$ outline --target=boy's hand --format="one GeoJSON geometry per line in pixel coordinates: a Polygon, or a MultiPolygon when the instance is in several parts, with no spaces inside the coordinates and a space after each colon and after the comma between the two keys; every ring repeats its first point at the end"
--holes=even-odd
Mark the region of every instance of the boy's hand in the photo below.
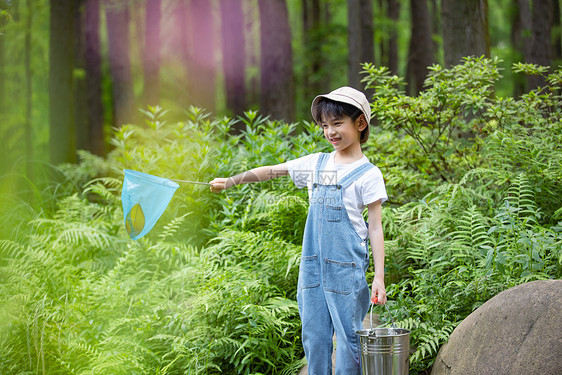
{"type": "Polygon", "coordinates": [[[216,178],[209,182],[211,184],[210,189],[211,192],[215,193],[219,193],[224,190],[227,189],[233,185],[233,182],[231,178],[216,178]]]}
{"type": "Polygon", "coordinates": [[[383,305],[385,304],[387,300],[386,291],[384,285],[384,280],[377,280],[376,277],[373,281],[372,286],[371,301],[376,304],[383,305]]]}

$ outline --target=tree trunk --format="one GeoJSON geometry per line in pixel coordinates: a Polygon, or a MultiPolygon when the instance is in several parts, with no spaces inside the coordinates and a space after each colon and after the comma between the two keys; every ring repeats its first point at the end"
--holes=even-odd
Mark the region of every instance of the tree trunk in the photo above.
{"type": "Polygon", "coordinates": [[[86,77],[87,124],[89,141],[88,148],[92,153],[102,156],[105,155],[104,118],[104,109],[102,101],[102,78],[99,29],[100,27],[100,0],[86,0],[84,11],[84,62],[86,77]]]}
{"type": "MultiPolygon", "coordinates": [[[[529,58],[527,62],[545,66],[551,66],[552,61],[551,40],[552,11],[552,0],[532,1],[532,23],[530,53],[529,58]]],[[[529,76],[528,81],[530,90],[540,87],[544,87],[546,83],[544,76],[529,76]]]]}
{"type": "Polygon", "coordinates": [[[144,104],[155,105],[159,103],[159,83],[160,59],[160,31],[161,9],[161,0],[147,0],[146,8],[145,29],[145,41],[143,53],[144,80],[143,95],[144,104]]]}
{"type": "Polygon", "coordinates": [[[50,0],[50,11],[49,72],[49,139],[50,161],[55,164],[75,161],[75,130],[73,124],[74,119],[73,80],[74,46],[75,29],[74,24],[76,2],[72,1],[60,0],[50,0]]]}
{"type": "Polygon", "coordinates": [[[132,79],[131,75],[129,45],[130,47],[129,24],[129,13],[126,0],[117,1],[113,0],[105,0],[105,5],[108,40],[108,55],[112,81],[113,107],[113,112],[114,116],[113,121],[114,126],[120,126],[133,120],[133,111],[134,103],[132,79]]]}
{"type": "Polygon", "coordinates": [[[83,0],[77,0],[75,12],[75,54],[74,69],[75,73],[80,71],[80,74],[74,74],[74,94],[75,114],[74,114],[76,134],[76,147],[80,150],[90,150],[90,142],[88,126],[87,111],[87,84],[85,74],[84,31],[84,27],[82,7],[83,0]]]}
{"type": "Polygon", "coordinates": [[[560,0],[552,0],[552,13],[553,17],[552,26],[552,30],[555,30],[556,32],[553,38],[552,53],[552,61],[558,61],[562,60],[562,42],[561,17],[560,0]]]}
{"type": "Polygon", "coordinates": [[[408,68],[408,81],[409,91],[411,95],[416,95],[423,90],[423,85],[428,71],[427,67],[434,63],[434,58],[432,37],[431,22],[427,4],[427,0],[410,0],[411,20],[412,29],[409,49],[408,68]]]}
{"type": "Polygon", "coordinates": [[[260,97],[259,93],[260,89],[260,80],[259,76],[260,72],[259,54],[260,56],[259,45],[260,41],[259,18],[259,13],[258,0],[243,0],[243,6],[244,12],[247,17],[245,20],[245,34],[246,38],[245,57],[247,68],[246,72],[248,85],[247,102],[249,106],[257,106],[260,102],[260,97]]]}
{"type": "Polygon", "coordinates": [[[215,40],[213,22],[213,15],[210,1],[206,0],[191,0],[189,11],[190,20],[189,25],[192,28],[190,34],[193,38],[191,42],[193,49],[190,54],[191,65],[190,63],[189,79],[190,95],[195,101],[195,105],[209,111],[215,111],[216,77],[215,51],[215,40]]]}
{"type": "MultiPolygon", "coordinates": [[[[430,8],[429,12],[431,20],[431,27],[433,34],[438,36],[442,35],[441,21],[440,16],[440,1],[436,0],[429,0],[430,8]]],[[[434,39],[432,34],[432,40],[434,55],[441,49],[436,37],[434,39]]]]}
{"type": "Polygon", "coordinates": [[[235,115],[242,115],[246,107],[245,68],[245,54],[244,19],[241,0],[221,0],[220,4],[223,58],[223,66],[226,94],[227,108],[235,115]]]}
{"type": "MultiPolygon", "coordinates": [[[[305,59],[305,65],[303,75],[303,89],[305,98],[309,98],[323,91],[322,83],[324,77],[321,77],[322,63],[323,58],[322,51],[323,38],[322,27],[322,13],[321,5],[319,0],[302,0],[303,30],[303,40],[305,59]]],[[[326,3],[324,6],[327,7],[326,3]]]]}
{"type": "MultiPolygon", "coordinates": [[[[324,28],[329,27],[332,25],[333,16],[331,7],[330,3],[325,3],[322,12],[321,19],[321,23],[324,28]]],[[[330,72],[326,72],[320,80],[320,88],[319,92],[327,93],[333,89],[331,80],[327,77],[325,78],[324,76],[330,75],[330,72]]],[[[327,58],[323,58],[323,63],[326,67],[323,69],[330,69],[328,64],[327,58]]],[[[324,31],[325,36],[329,31],[324,31]]]]}
{"type": "MultiPolygon", "coordinates": [[[[512,0],[511,6],[513,10],[511,24],[511,33],[510,38],[513,48],[517,51],[519,55],[516,61],[524,61],[528,59],[530,54],[530,40],[529,36],[531,33],[531,18],[529,0],[512,0]]],[[[514,96],[518,97],[526,92],[526,77],[519,75],[514,75],[514,96]]]]}
{"type": "Polygon", "coordinates": [[[373,18],[372,4],[372,0],[348,0],[348,60],[348,85],[357,89],[363,90],[363,86],[361,83],[361,64],[365,62],[374,62],[373,18]]]}
{"type": "MultiPolygon", "coordinates": [[[[378,38],[379,41],[378,46],[378,58],[377,65],[389,67],[389,45],[385,36],[387,33],[386,27],[380,27],[380,31],[383,35],[378,38]]],[[[388,7],[389,5],[389,0],[377,0],[376,4],[377,4],[378,8],[377,9],[380,15],[384,15],[388,17],[389,13],[388,7]]]]}
{"type": "Polygon", "coordinates": [[[488,26],[488,4],[487,0],[442,0],[442,26],[443,44],[445,63],[447,67],[461,63],[462,58],[468,56],[490,56],[490,46],[488,26]]]}
{"type": "MultiPolygon", "coordinates": [[[[6,105],[5,101],[6,99],[5,95],[6,89],[6,81],[5,66],[6,62],[5,55],[5,46],[4,42],[6,37],[0,37],[0,113],[5,113],[6,105]]],[[[7,15],[0,15],[0,31],[1,35],[5,35],[5,26],[8,20],[7,15]]],[[[6,1],[0,0],[0,5],[2,9],[7,9],[6,1]]]]}
{"type": "Polygon", "coordinates": [[[182,72],[179,72],[177,77],[172,77],[166,68],[162,69],[168,77],[166,81],[175,83],[168,95],[175,98],[182,105],[190,105],[201,106],[194,102],[193,96],[189,89],[188,79],[189,73],[192,69],[191,55],[193,48],[190,36],[191,32],[190,23],[191,23],[187,0],[176,1],[171,4],[172,12],[170,23],[173,25],[171,34],[162,39],[167,47],[162,51],[168,59],[169,56],[179,59],[184,68],[182,72]]]}
{"type": "Polygon", "coordinates": [[[398,33],[397,29],[400,10],[400,4],[398,0],[388,0],[387,15],[391,22],[391,29],[388,44],[388,67],[391,73],[391,74],[398,75],[398,33]]]}
{"type": "Polygon", "coordinates": [[[25,94],[26,98],[25,125],[25,146],[27,163],[26,161],[26,173],[28,178],[33,179],[33,173],[32,164],[28,163],[33,159],[33,148],[32,125],[32,113],[33,107],[32,92],[32,73],[31,66],[32,34],[32,28],[33,10],[31,0],[27,0],[27,12],[25,38],[25,52],[24,63],[26,86],[25,94]]]}
{"type": "Polygon", "coordinates": [[[294,121],[295,117],[294,88],[292,66],[291,32],[289,27],[288,12],[285,0],[259,0],[260,26],[260,36],[261,58],[260,65],[261,87],[261,111],[269,115],[276,120],[294,121]]]}

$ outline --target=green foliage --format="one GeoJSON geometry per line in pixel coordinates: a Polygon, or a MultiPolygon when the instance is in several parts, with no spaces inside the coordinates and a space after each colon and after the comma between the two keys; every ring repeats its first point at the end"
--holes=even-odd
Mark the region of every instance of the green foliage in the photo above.
{"type": "MultiPolygon", "coordinates": [[[[412,369],[420,372],[431,365],[440,345],[446,341],[453,328],[476,308],[502,290],[528,281],[561,277],[562,236],[554,230],[542,227],[537,222],[536,204],[529,192],[529,187],[523,176],[519,176],[504,192],[504,199],[491,205],[486,203],[475,205],[474,199],[478,197],[477,187],[482,180],[498,177],[482,174],[479,181],[465,179],[462,184],[456,184],[429,194],[424,200],[401,207],[394,213],[402,232],[393,241],[397,242],[404,253],[400,264],[389,263],[397,268],[391,271],[403,273],[399,281],[388,287],[390,309],[401,327],[413,329],[412,338],[415,350],[411,358],[412,369]]],[[[398,250],[393,245],[389,257],[394,256],[398,250]]],[[[382,318],[388,322],[388,316],[381,310],[382,318]]]]}
{"type": "MultiPolygon", "coordinates": [[[[327,149],[314,123],[290,124],[272,121],[251,110],[238,119],[214,118],[200,109],[190,108],[184,121],[168,122],[169,114],[160,107],[148,107],[144,125],[129,124],[118,129],[112,143],[115,148],[106,160],[83,152],[80,164],[51,167],[57,182],[47,185],[33,182],[14,172],[1,179],[3,202],[0,248],[0,373],[165,374],[271,373],[296,374],[304,362],[295,294],[307,205],[307,192],[296,190],[288,177],[266,183],[238,186],[216,196],[200,186],[182,185],[152,232],[138,241],[130,241],[124,228],[120,197],[122,169],[129,168],[170,178],[207,181],[217,176],[229,176],[259,165],[269,165],[327,149]],[[230,134],[234,124],[244,126],[240,134],[230,134]],[[8,186],[26,186],[16,193],[8,186]]],[[[502,290],[528,281],[562,277],[562,195],[560,98],[562,75],[558,69],[547,76],[549,85],[517,98],[494,97],[494,85],[499,76],[495,60],[467,59],[464,64],[447,69],[434,65],[424,93],[415,98],[407,97],[397,88],[402,80],[367,64],[367,82],[377,89],[373,105],[378,124],[365,148],[366,155],[382,169],[391,201],[382,211],[385,236],[387,288],[390,309],[399,326],[411,329],[411,373],[426,373],[454,328],[470,313],[502,290]]],[[[542,74],[543,69],[519,64],[515,69],[542,74]]],[[[389,315],[379,307],[382,323],[389,324],[389,315]]]]}
{"type": "MultiPolygon", "coordinates": [[[[416,98],[407,97],[398,89],[401,79],[389,75],[386,69],[366,65],[366,82],[377,89],[373,109],[381,125],[369,147],[387,179],[387,188],[400,198],[392,198],[400,207],[387,207],[384,217],[392,220],[387,241],[387,270],[393,283],[388,286],[389,306],[399,325],[412,330],[411,339],[414,351],[411,357],[411,373],[424,373],[430,368],[441,344],[447,341],[449,334],[465,317],[490,298],[505,289],[528,281],[562,277],[562,237],[560,233],[561,182],[560,167],[561,148],[560,103],[560,69],[548,75],[549,86],[532,91],[518,99],[493,96],[494,81],[498,78],[496,61],[485,59],[467,59],[464,64],[448,69],[434,66],[427,82],[427,90],[416,98]],[[419,147],[405,150],[402,146],[413,142],[419,147]]],[[[547,71],[539,67],[518,64],[513,69],[539,75],[547,71]]],[[[381,309],[382,320],[388,325],[389,316],[381,309]]]]}
{"type": "MultiPolygon", "coordinates": [[[[78,166],[61,166],[59,185],[52,186],[54,207],[41,211],[45,199],[39,201],[19,221],[19,234],[1,241],[0,329],[1,373],[80,373],[84,374],[263,373],[295,374],[304,363],[295,293],[300,255],[299,239],[304,229],[307,204],[302,192],[295,192],[293,188],[281,192],[290,180],[257,186],[242,186],[223,195],[212,195],[208,190],[183,185],[150,235],[136,242],[130,241],[124,228],[120,197],[122,169],[130,168],[168,177],[206,181],[220,173],[228,175],[249,166],[248,158],[257,164],[277,163],[280,157],[291,158],[315,150],[319,132],[314,135],[300,134],[295,144],[288,140],[296,125],[273,122],[251,111],[242,120],[247,128],[238,136],[229,135],[232,119],[211,119],[199,109],[191,108],[186,122],[167,124],[165,111],[158,107],[149,107],[145,113],[147,120],[144,126],[126,125],[117,132],[113,142],[115,149],[106,161],[84,152],[78,166]],[[115,177],[95,177],[109,172],[115,177]]],[[[17,203],[24,201],[16,194],[10,197],[17,203]]],[[[49,197],[48,192],[36,195],[49,197]]]]}
{"type": "Polygon", "coordinates": [[[401,89],[405,82],[398,77],[391,75],[386,67],[377,68],[371,64],[363,64],[364,72],[366,76],[363,80],[368,88],[374,89],[372,108],[373,114],[383,128],[398,131],[411,137],[422,157],[417,160],[409,161],[421,172],[432,174],[447,182],[456,176],[456,169],[464,169],[479,166],[475,154],[480,145],[477,136],[488,119],[483,115],[490,104],[490,98],[495,82],[501,77],[497,65],[498,61],[481,58],[466,58],[464,64],[445,69],[438,65],[432,66],[425,82],[425,90],[416,97],[407,96],[401,89]]]}

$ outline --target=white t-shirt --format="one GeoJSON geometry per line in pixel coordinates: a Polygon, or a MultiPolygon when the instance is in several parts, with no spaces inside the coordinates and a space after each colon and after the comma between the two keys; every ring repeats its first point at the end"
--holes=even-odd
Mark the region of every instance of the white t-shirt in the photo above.
{"type": "MultiPolygon", "coordinates": [[[[387,200],[387,195],[382,173],[379,168],[375,167],[370,169],[357,179],[347,188],[343,190],[343,202],[352,224],[361,238],[366,240],[368,236],[368,230],[362,215],[365,208],[368,204],[381,200],[381,204],[387,200]]],[[[314,173],[316,167],[321,153],[316,153],[286,162],[290,176],[297,187],[302,188],[306,186],[308,189],[309,199],[311,198],[314,173]]],[[[334,159],[335,151],[330,154],[323,172],[333,173],[333,178],[330,178],[330,184],[336,184],[347,174],[363,164],[369,162],[366,156],[350,164],[335,164],[334,159]]]]}

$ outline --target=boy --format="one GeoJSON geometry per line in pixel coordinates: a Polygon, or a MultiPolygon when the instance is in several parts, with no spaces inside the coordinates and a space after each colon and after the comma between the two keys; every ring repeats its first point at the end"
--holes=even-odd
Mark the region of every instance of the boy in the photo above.
{"type": "Polygon", "coordinates": [[[361,144],[366,142],[369,135],[370,107],[364,93],[349,87],[343,87],[324,95],[317,96],[310,107],[313,117],[334,149],[330,154],[316,153],[277,165],[259,167],[229,178],[216,178],[210,182],[212,192],[218,192],[238,184],[265,181],[275,177],[289,174],[298,187],[308,186],[310,205],[304,235],[299,275],[297,297],[302,325],[302,339],[310,375],[331,375],[332,336],[335,330],[337,340],[336,363],[336,375],[360,374],[360,349],[356,331],[362,329],[362,321],[368,311],[370,299],[376,300],[378,304],[384,304],[386,300],[384,277],[384,240],[381,221],[381,205],[387,198],[382,174],[362,153],[361,144]],[[367,238],[370,238],[375,268],[375,275],[370,294],[365,275],[369,262],[367,238]],[[361,216],[366,205],[368,209],[368,227],[361,216]]]}

